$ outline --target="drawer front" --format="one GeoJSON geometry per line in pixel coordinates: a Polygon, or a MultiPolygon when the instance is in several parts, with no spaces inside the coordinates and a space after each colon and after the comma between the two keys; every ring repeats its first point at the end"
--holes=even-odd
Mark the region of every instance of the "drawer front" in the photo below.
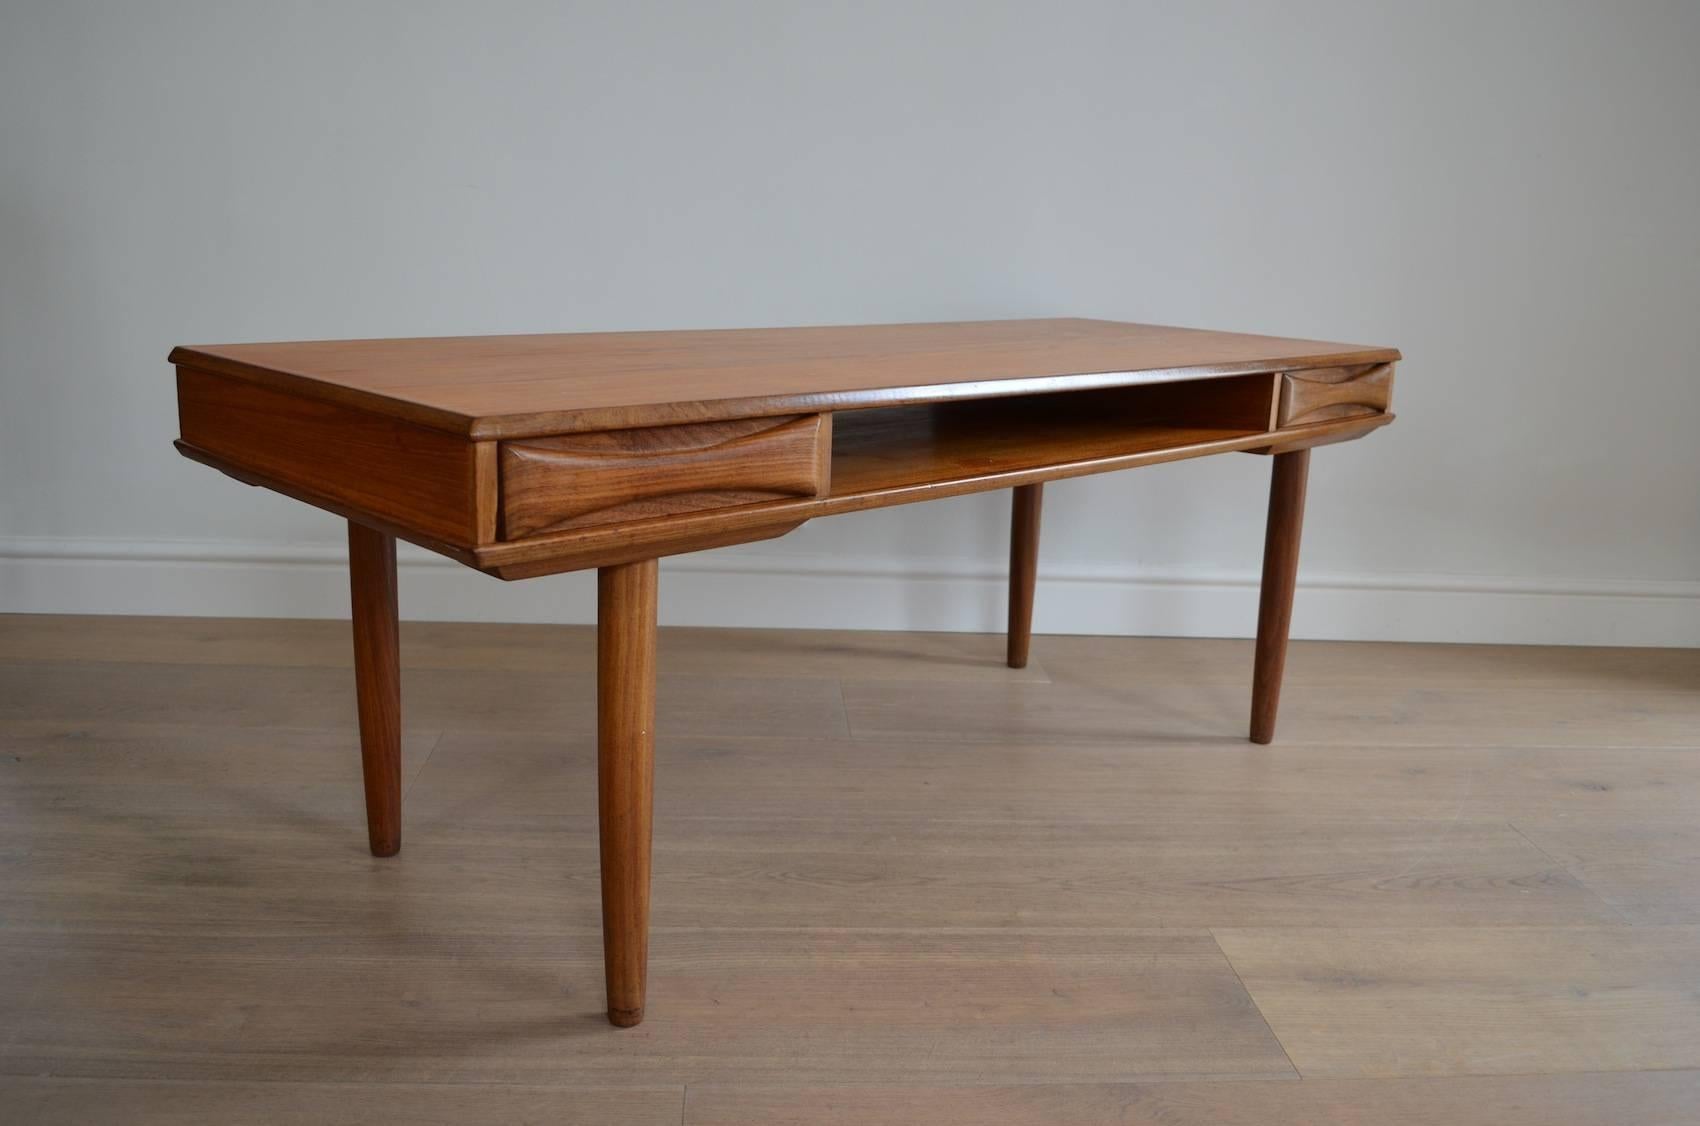
{"type": "Polygon", "coordinates": [[[830,416],[816,414],[565,435],[501,443],[500,456],[502,535],[508,540],[590,526],[795,497],[813,497],[827,492],[830,449],[830,416]]]}
{"type": "Polygon", "coordinates": [[[1384,413],[1390,404],[1391,397],[1393,364],[1379,364],[1288,372],[1283,375],[1278,414],[1278,426],[1303,425],[1356,416],[1384,413]]]}

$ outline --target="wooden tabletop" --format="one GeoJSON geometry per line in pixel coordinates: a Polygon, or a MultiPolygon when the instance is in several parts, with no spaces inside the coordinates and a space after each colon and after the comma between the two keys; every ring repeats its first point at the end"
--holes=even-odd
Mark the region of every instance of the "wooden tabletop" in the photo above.
{"type": "Polygon", "coordinates": [[[252,379],[300,395],[347,403],[477,439],[532,437],[557,433],[1091,388],[1255,372],[1396,361],[1400,353],[1390,348],[1072,318],[896,325],[391,339],[186,346],[173,350],[169,362],[252,379]]]}

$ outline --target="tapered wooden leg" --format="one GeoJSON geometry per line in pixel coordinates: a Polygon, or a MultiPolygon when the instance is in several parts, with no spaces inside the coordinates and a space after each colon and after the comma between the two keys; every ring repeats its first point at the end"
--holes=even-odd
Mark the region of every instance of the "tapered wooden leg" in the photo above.
{"type": "Polygon", "coordinates": [[[1273,740],[1285,661],[1298,565],[1310,449],[1274,455],[1266,532],[1255,656],[1250,727],[1250,741],[1265,745],[1273,740]]]}
{"type": "Polygon", "coordinates": [[[598,573],[598,775],[603,929],[608,1016],[611,1023],[625,1028],[643,1020],[645,1002],[652,831],[653,756],[658,564],[653,560],[601,568],[598,573]]]}
{"type": "Polygon", "coordinates": [[[348,529],[355,672],[369,841],[372,854],[381,857],[396,855],[400,847],[401,781],[401,730],[397,586],[394,537],[350,521],[348,529]]]}
{"type": "Polygon", "coordinates": [[[1008,610],[1007,664],[1012,668],[1024,668],[1028,661],[1040,531],[1042,483],[1014,487],[1012,499],[1008,610]]]}

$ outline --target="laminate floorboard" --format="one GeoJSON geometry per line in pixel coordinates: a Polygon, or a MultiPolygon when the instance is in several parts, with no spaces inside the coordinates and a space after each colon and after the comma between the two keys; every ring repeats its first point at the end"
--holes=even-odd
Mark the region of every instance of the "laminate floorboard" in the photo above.
{"type": "Polygon", "coordinates": [[[888,1123],[1365,1124],[1688,1124],[1700,1088],[1700,656],[1693,651],[1294,643],[1278,742],[1259,748],[1243,741],[1251,646],[1242,640],[1037,637],[1027,670],[1004,669],[998,635],[662,630],[650,1017],[621,1032],[602,1020],[591,632],[583,627],[404,623],[404,851],[383,861],[366,852],[346,622],[0,616],[0,1122],[309,1122],[888,1123]]]}

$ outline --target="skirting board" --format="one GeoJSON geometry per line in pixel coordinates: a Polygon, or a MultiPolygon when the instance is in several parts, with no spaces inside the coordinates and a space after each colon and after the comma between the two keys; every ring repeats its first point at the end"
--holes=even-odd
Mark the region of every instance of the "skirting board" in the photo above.
{"type": "MultiPolygon", "coordinates": [[[[1294,637],[1343,640],[1700,647],[1700,582],[1549,582],[1432,575],[1344,576],[1302,572],[1293,625],[1294,637]]],[[[245,543],[20,538],[0,539],[0,612],[340,618],[348,613],[345,557],[340,545],[293,546],[245,543]]],[[[1005,576],[1001,568],[908,569],[883,562],[756,554],[735,549],[663,561],[661,621],[677,625],[993,632],[1004,629],[1005,576]]],[[[1175,573],[1042,568],[1034,613],[1036,633],[1246,637],[1255,628],[1256,574],[1175,573]]],[[[403,618],[435,620],[581,622],[594,620],[594,579],[585,573],[507,584],[404,545],[399,562],[403,618]]]]}

